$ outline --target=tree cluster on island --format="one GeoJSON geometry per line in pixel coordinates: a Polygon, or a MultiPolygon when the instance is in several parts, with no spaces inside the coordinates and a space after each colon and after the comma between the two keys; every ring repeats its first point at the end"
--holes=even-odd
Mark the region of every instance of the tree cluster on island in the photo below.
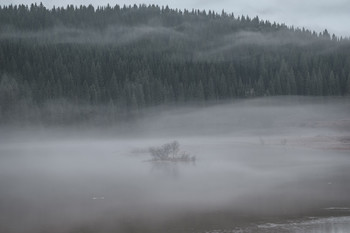
{"type": "Polygon", "coordinates": [[[152,157],[151,161],[161,161],[180,162],[194,162],[196,161],[196,157],[191,155],[184,151],[180,151],[180,144],[176,141],[172,141],[174,142],[166,143],[159,147],[153,147],[149,148],[149,153],[150,153],[152,157]]]}

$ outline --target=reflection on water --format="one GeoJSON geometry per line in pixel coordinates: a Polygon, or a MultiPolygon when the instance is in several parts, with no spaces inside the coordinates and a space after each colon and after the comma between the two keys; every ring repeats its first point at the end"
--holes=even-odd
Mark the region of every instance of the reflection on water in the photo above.
{"type": "Polygon", "coordinates": [[[179,167],[180,166],[176,163],[170,162],[161,162],[153,161],[155,162],[150,162],[151,164],[151,173],[157,175],[165,176],[169,177],[178,178],[180,174],[179,167]]]}
{"type": "Polygon", "coordinates": [[[178,162],[162,161],[147,161],[150,165],[150,173],[156,176],[170,177],[168,178],[180,179],[181,171],[181,169],[188,167],[193,167],[197,164],[193,161],[187,162],[181,162],[183,161],[178,162]]]}

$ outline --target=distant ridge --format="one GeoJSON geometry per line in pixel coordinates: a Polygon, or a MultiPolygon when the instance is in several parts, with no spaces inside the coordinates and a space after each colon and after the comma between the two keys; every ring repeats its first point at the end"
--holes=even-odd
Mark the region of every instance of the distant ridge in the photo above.
{"type": "Polygon", "coordinates": [[[202,103],[235,98],[242,98],[273,95],[286,95],[341,96],[350,94],[350,42],[348,38],[340,38],[325,31],[321,33],[261,20],[257,17],[236,16],[232,13],[194,10],[181,10],[153,5],[109,6],[95,8],[91,6],[71,6],[48,9],[41,4],[33,4],[29,6],[21,5],[0,6],[0,119],[7,120],[16,115],[38,116],[53,111],[52,115],[57,115],[57,109],[71,109],[76,117],[80,118],[79,112],[89,112],[90,106],[104,106],[111,110],[112,115],[118,115],[122,112],[134,112],[146,107],[164,104],[179,104],[187,102],[197,102],[202,103]],[[50,107],[58,105],[62,107],[50,107]]]}

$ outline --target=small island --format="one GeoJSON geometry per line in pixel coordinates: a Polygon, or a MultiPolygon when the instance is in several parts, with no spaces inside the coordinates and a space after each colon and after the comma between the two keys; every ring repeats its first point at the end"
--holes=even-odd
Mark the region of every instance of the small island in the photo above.
{"type": "Polygon", "coordinates": [[[172,141],[174,142],[166,143],[159,147],[153,147],[149,148],[149,152],[153,158],[149,161],[160,161],[179,162],[194,162],[196,161],[196,157],[191,155],[184,151],[180,151],[180,144],[176,141],[172,141]]]}

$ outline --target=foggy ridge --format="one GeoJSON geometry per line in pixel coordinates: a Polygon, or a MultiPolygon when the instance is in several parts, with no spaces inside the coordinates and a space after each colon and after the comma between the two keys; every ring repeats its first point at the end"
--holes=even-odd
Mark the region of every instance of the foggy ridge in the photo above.
{"type": "Polygon", "coordinates": [[[329,34],[327,30],[318,34],[309,30],[262,20],[257,17],[237,16],[232,13],[196,10],[184,11],[154,5],[110,6],[95,8],[91,5],[78,7],[71,6],[48,9],[41,4],[32,6],[14,5],[0,7],[0,123],[19,122],[44,122],[44,124],[65,124],[69,122],[87,121],[101,112],[112,122],[138,115],[145,109],[156,106],[192,104],[207,104],[235,99],[269,96],[291,95],[324,96],[345,96],[350,94],[350,44],[348,39],[329,34]]]}

